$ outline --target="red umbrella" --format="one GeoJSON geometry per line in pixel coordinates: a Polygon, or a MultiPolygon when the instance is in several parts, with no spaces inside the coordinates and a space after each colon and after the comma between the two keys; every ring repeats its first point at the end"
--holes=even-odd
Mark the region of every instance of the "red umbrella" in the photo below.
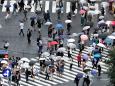
{"type": "Polygon", "coordinates": [[[114,26],[115,26],[115,21],[111,21],[111,25],[114,26]]]}
{"type": "Polygon", "coordinates": [[[79,13],[81,14],[83,14],[87,11],[83,10],[80,10],[79,13]]]}
{"type": "Polygon", "coordinates": [[[50,45],[54,45],[59,44],[57,41],[54,41],[50,42],[50,45]]]}

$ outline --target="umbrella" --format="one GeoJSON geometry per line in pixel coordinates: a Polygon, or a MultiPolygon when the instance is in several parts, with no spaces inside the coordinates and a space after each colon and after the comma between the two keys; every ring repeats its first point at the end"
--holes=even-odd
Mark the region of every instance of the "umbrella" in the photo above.
{"type": "Polygon", "coordinates": [[[99,34],[99,36],[97,37],[104,39],[108,36],[108,33],[103,33],[105,34],[99,34]]]}
{"type": "Polygon", "coordinates": [[[112,21],[106,21],[105,23],[109,26],[110,26],[111,22],[112,21]]]}
{"type": "Polygon", "coordinates": [[[87,3],[87,1],[85,0],[80,0],[80,3],[84,4],[82,3],[87,3]]]}
{"type": "Polygon", "coordinates": [[[98,37],[100,35],[98,34],[93,34],[94,37],[98,37]]]}
{"type": "Polygon", "coordinates": [[[21,61],[30,62],[30,60],[28,58],[24,57],[20,59],[21,61]]]}
{"type": "Polygon", "coordinates": [[[51,22],[47,22],[43,25],[51,25],[53,23],[51,22]]]}
{"type": "Polygon", "coordinates": [[[115,21],[111,21],[111,25],[114,26],[115,26],[115,21]]]}
{"type": "Polygon", "coordinates": [[[67,50],[63,47],[59,47],[61,48],[58,48],[57,52],[63,52],[67,50]]]}
{"type": "Polygon", "coordinates": [[[30,61],[37,61],[37,59],[33,58],[31,58],[30,61]]]}
{"type": "Polygon", "coordinates": [[[89,0],[93,2],[97,0],[89,0]]]}
{"type": "Polygon", "coordinates": [[[88,73],[90,70],[91,69],[84,69],[83,72],[88,73]]]}
{"type": "Polygon", "coordinates": [[[29,66],[30,68],[29,63],[24,63],[20,66],[23,68],[29,68],[29,66]]]}
{"type": "Polygon", "coordinates": [[[89,57],[87,54],[83,54],[82,58],[86,60],[87,61],[89,57]]]}
{"type": "Polygon", "coordinates": [[[45,60],[45,58],[41,58],[38,60],[45,60]]]}
{"type": "Polygon", "coordinates": [[[105,23],[101,23],[97,26],[101,27],[105,27],[103,26],[107,27],[107,24],[105,23]]]}
{"type": "Polygon", "coordinates": [[[104,7],[108,7],[109,5],[109,3],[107,2],[101,2],[101,5],[104,7]]]}
{"type": "Polygon", "coordinates": [[[89,6],[90,9],[95,9],[95,6],[89,6]]]}
{"type": "Polygon", "coordinates": [[[83,76],[83,74],[81,73],[79,73],[75,76],[78,78],[82,78],[83,76]]]}
{"type": "Polygon", "coordinates": [[[47,66],[51,64],[51,61],[49,60],[47,61],[45,61],[45,65],[47,65],[47,66]]]}
{"type": "Polygon", "coordinates": [[[88,40],[88,36],[86,35],[81,35],[80,37],[82,41],[88,40]]]}
{"type": "Polygon", "coordinates": [[[94,10],[95,14],[100,14],[102,12],[99,10],[95,10],[95,12],[94,10]]]}
{"type": "Polygon", "coordinates": [[[6,60],[2,60],[1,63],[4,64],[8,64],[8,62],[6,60]]]}
{"type": "Polygon", "coordinates": [[[73,21],[69,20],[65,20],[65,23],[71,23],[73,21]]]}
{"type": "Polygon", "coordinates": [[[76,45],[72,43],[70,43],[66,45],[70,48],[76,48],[76,45]]]}
{"type": "Polygon", "coordinates": [[[86,30],[90,28],[90,26],[86,26],[82,29],[85,30],[86,30]]]}
{"type": "Polygon", "coordinates": [[[104,19],[104,16],[99,16],[99,19],[104,19]]]}
{"type": "Polygon", "coordinates": [[[0,28],[1,30],[2,26],[0,23],[0,28]]]}
{"type": "Polygon", "coordinates": [[[59,23],[57,24],[56,24],[55,28],[58,29],[63,29],[63,24],[59,23]]]}
{"type": "Polygon", "coordinates": [[[87,11],[83,10],[80,10],[79,13],[81,14],[83,14],[87,11]]]}
{"type": "Polygon", "coordinates": [[[33,20],[37,18],[34,16],[29,18],[31,19],[29,20],[33,20]]]}
{"type": "Polygon", "coordinates": [[[45,57],[50,56],[50,53],[48,52],[44,52],[41,54],[45,57]]]}
{"type": "Polygon", "coordinates": [[[28,5],[27,5],[23,7],[27,8],[25,9],[30,9],[32,7],[28,5]]]}
{"type": "Polygon", "coordinates": [[[9,4],[5,5],[5,7],[12,7],[10,6],[12,5],[9,4]]]}
{"type": "Polygon", "coordinates": [[[50,45],[54,45],[59,44],[57,41],[54,41],[50,42],[50,45]]]}
{"type": "Polygon", "coordinates": [[[79,35],[76,33],[72,33],[72,37],[75,37],[79,35]]]}
{"type": "Polygon", "coordinates": [[[106,48],[106,46],[104,44],[100,43],[98,43],[97,46],[101,47],[106,48]]]}
{"type": "Polygon", "coordinates": [[[29,64],[31,66],[32,66],[37,62],[35,61],[30,61],[29,64]]]}
{"type": "Polygon", "coordinates": [[[108,35],[108,38],[113,39],[115,39],[115,36],[110,35],[109,37],[108,35]]]}
{"type": "Polygon", "coordinates": [[[91,69],[91,74],[95,76],[97,73],[97,72],[94,68],[92,71],[91,69]]]}
{"type": "Polygon", "coordinates": [[[66,40],[70,43],[76,42],[75,41],[75,39],[71,39],[73,38],[66,40]]]}
{"type": "Polygon", "coordinates": [[[83,9],[88,10],[89,8],[87,6],[83,6],[83,9]]]}

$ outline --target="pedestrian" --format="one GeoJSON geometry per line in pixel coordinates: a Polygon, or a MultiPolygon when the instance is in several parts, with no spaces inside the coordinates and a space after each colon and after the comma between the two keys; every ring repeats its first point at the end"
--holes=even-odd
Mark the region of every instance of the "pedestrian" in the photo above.
{"type": "Polygon", "coordinates": [[[26,68],[25,72],[26,82],[28,82],[28,78],[30,74],[31,76],[31,72],[26,68]]]}
{"type": "Polygon", "coordinates": [[[84,26],[85,22],[84,19],[85,21],[84,16],[86,15],[82,14],[81,15],[81,26],[84,26]]]}
{"type": "Polygon", "coordinates": [[[51,23],[50,13],[48,9],[46,14],[47,16],[47,21],[50,21],[51,23]]]}
{"type": "Polygon", "coordinates": [[[87,85],[88,86],[90,85],[90,80],[88,75],[87,74],[84,78],[83,82],[83,86],[86,86],[87,85]],[[85,84],[86,84],[86,85],[85,85],[85,84]]]}
{"type": "Polygon", "coordinates": [[[49,66],[47,66],[46,69],[45,74],[46,72],[46,75],[45,80],[49,80],[50,75],[49,77],[50,70],[49,72],[49,66]]]}
{"type": "Polygon", "coordinates": [[[16,80],[17,86],[20,86],[19,82],[21,77],[20,74],[20,72],[18,71],[16,71],[16,80]]]}
{"type": "Polygon", "coordinates": [[[30,25],[34,30],[35,32],[35,19],[31,19],[31,21],[30,25]]]}
{"type": "Polygon", "coordinates": [[[73,63],[73,59],[71,57],[69,61],[70,63],[70,70],[72,70],[73,63]]]}
{"type": "Polygon", "coordinates": [[[79,82],[80,78],[79,79],[77,75],[74,80],[74,84],[75,82],[76,86],[79,86],[79,82]]]}
{"type": "Polygon", "coordinates": [[[78,67],[80,67],[81,63],[81,53],[80,51],[78,55],[77,55],[78,67]]]}
{"type": "Polygon", "coordinates": [[[71,13],[70,11],[67,15],[67,19],[70,20],[71,20],[71,16],[72,18],[71,13]]]}
{"type": "Polygon", "coordinates": [[[7,50],[9,46],[10,45],[8,41],[5,41],[4,48],[5,49],[7,50]]]}
{"type": "Polygon", "coordinates": [[[101,8],[101,15],[104,16],[105,12],[105,10],[103,6],[101,8]]]}
{"type": "Polygon", "coordinates": [[[71,53],[71,51],[69,47],[68,48],[68,58],[72,58],[71,53]]]}
{"type": "Polygon", "coordinates": [[[72,27],[70,23],[67,23],[67,29],[68,35],[70,35],[70,31],[72,27]]]}
{"type": "Polygon", "coordinates": [[[101,76],[101,67],[102,66],[98,65],[98,76],[101,76]]]}
{"type": "Polygon", "coordinates": [[[28,44],[32,43],[31,42],[31,34],[32,36],[31,31],[29,28],[27,32],[27,36],[28,44]]]}
{"type": "Polygon", "coordinates": [[[21,0],[19,3],[18,1],[19,9],[20,7],[19,12],[22,12],[24,9],[24,4],[25,6],[24,1],[25,0],[21,0]]]}
{"type": "Polygon", "coordinates": [[[37,22],[38,23],[36,23],[38,28],[40,29],[41,27],[42,22],[41,21],[38,17],[37,22]]]}
{"type": "Polygon", "coordinates": [[[57,20],[60,20],[61,18],[61,9],[60,7],[57,11],[57,20]]]}
{"type": "Polygon", "coordinates": [[[27,14],[28,12],[26,8],[25,8],[23,13],[24,15],[24,20],[25,22],[28,18],[27,19],[27,14]]]}
{"type": "Polygon", "coordinates": [[[71,7],[73,16],[74,15],[76,14],[74,13],[76,8],[76,1],[72,1],[72,6],[71,7]]]}
{"type": "Polygon", "coordinates": [[[22,22],[21,20],[19,25],[20,29],[19,35],[21,35],[21,33],[24,37],[24,30],[23,32],[24,26],[23,20],[22,22]]]}
{"type": "Polygon", "coordinates": [[[15,15],[16,13],[18,8],[17,3],[14,3],[13,6],[13,13],[11,13],[15,15]]]}
{"type": "Polygon", "coordinates": [[[5,0],[1,0],[1,5],[3,5],[5,0]]]}
{"type": "Polygon", "coordinates": [[[47,13],[45,11],[44,14],[43,14],[45,22],[47,22],[48,17],[47,19],[47,13]]]}

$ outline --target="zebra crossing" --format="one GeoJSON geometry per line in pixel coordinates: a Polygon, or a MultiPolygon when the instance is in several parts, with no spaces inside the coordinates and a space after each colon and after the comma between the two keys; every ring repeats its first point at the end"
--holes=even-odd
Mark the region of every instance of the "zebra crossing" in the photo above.
{"type": "MultiPolygon", "coordinates": [[[[40,1],[40,4],[41,4],[43,11],[45,11],[46,12],[48,9],[51,13],[56,13],[56,11],[58,8],[57,8],[57,2],[56,1],[40,1]]],[[[6,7],[5,6],[7,5],[10,4],[10,12],[13,12],[13,10],[14,8],[13,8],[13,5],[14,3],[18,3],[16,0],[11,0],[9,2],[7,0],[5,0],[3,6],[2,6],[2,12],[6,12],[6,7]]],[[[69,13],[71,11],[71,2],[63,1],[62,14],[64,12],[64,13],[69,13]]],[[[36,12],[36,10],[41,11],[41,9],[39,5],[39,3],[37,4],[37,7],[35,6],[35,4],[33,4],[35,2],[32,0],[32,2],[31,2],[31,9],[30,12],[36,12]]],[[[26,5],[24,7],[26,7],[28,2],[27,0],[24,0],[24,4],[26,5]]],[[[77,6],[77,3],[76,3],[76,6],[77,6]]],[[[77,9],[76,9],[77,10],[77,9]]],[[[76,11],[77,12],[77,11],[76,11]]],[[[77,14],[77,13],[76,14],[77,14]]]]}
{"type": "MultiPolygon", "coordinates": [[[[75,77],[76,74],[79,73],[83,73],[82,68],[78,67],[77,60],[75,59],[77,54],[79,53],[79,49],[76,49],[76,50],[72,52],[72,58],[74,58],[73,61],[73,67],[71,71],[69,69],[70,63],[67,56],[67,52],[68,51],[64,52],[64,57],[65,63],[64,68],[64,72],[62,76],[63,77],[59,77],[55,74],[57,73],[54,73],[53,78],[53,80],[45,80],[45,75],[41,74],[40,74],[37,76],[35,76],[35,80],[33,82],[33,80],[30,76],[29,79],[28,83],[26,83],[25,75],[23,74],[21,74],[21,79],[19,83],[20,83],[20,86],[56,86],[58,84],[64,84],[65,82],[69,82],[71,80],[73,81],[75,77]]],[[[108,70],[107,65],[107,63],[106,65],[103,61],[98,64],[100,64],[102,68],[102,72],[106,72],[108,70]]],[[[109,50],[105,49],[104,50],[102,53],[102,59],[105,60],[107,55],[108,55],[108,51],[109,50]]],[[[86,63],[88,69],[91,69],[92,68],[92,64],[91,60],[87,60],[89,61],[86,63]]],[[[85,49],[81,52],[84,53],[89,53],[89,47],[85,47],[85,49]]],[[[36,67],[39,69],[40,69],[40,67],[39,63],[36,63],[35,66],[36,67]]],[[[5,85],[8,86],[7,81],[7,79],[4,79],[5,85]]],[[[12,83],[13,85],[13,82],[12,83]]]]}

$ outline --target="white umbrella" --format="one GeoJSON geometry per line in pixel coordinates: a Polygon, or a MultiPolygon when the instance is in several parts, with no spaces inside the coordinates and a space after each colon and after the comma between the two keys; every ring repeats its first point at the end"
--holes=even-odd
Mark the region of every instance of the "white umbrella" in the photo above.
{"type": "Polygon", "coordinates": [[[80,0],[80,3],[84,4],[82,3],[87,3],[87,1],[85,0],[80,0]]]}
{"type": "Polygon", "coordinates": [[[38,60],[45,60],[45,58],[41,58],[38,60]]]}
{"type": "Polygon", "coordinates": [[[30,68],[29,63],[24,63],[20,66],[23,68],[29,68],[29,66],[30,68]]]}
{"type": "Polygon", "coordinates": [[[51,25],[53,23],[51,22],[46,22],[45,25],[51,25]]]}
{"type": "Polygon", "coordinates": [[[88,10],[89,8],[90,7],[84,6],[83,5],[83,9],[88,10]]]}
{"type": "Polygon", "coordinates": [[[0,23],[0,28],[1,30],[2,26],[0,23]]]}
{"type": "Polygon", "coordinates": [[[104,16],[99,16],[99,19],[104,19],[104,16]]]}
{"type": "Polygon", "coordinates": [[[105,23],[109,26],[110,26],[111,22],[112,21],[106,21],[105,23]]]}
{"type": "Polygon", "coordinates": [[[93,34],[94,37],[98,37],[100,35],[98,34],[93,34]]]}
{"type": "Polygon", "coordinates": [[[79,35],[76,33],[72,33],[72,37],[75,37],[79,35]]]}
{"type": "Polygon", "coordinates": [[[89,8],[94,9],[95,9],[95,6],[89,6],[89,8]]]}
{"type": "Polygon", "coordinates": [[[37,61],[37,59],[33,58],[29,59],[32,61],[37,61]]]}
{"type": "Polygon", "coordinates": [[[70,43],[66,45],[70,48],[76,48],[76,45],[72,43],[70,43]]]}
{"type": "Polygon", "coordinates": [[[69,20],[65,20],[65,23],[71,23],[73,21],[69,20]]]}
{"type": "Polygon", "coordinates": [[[4,64],[8,64],[8,62],[6,60],[2,60],[1,63],[4,64]]]}
{"type": "Polygon", "coordinates": [[[97,1],[95,0],[89,0],[92,1],[97,1]]]}
{"type": "Polygon", "coordinates": [[[102,20],[98,22],[98,25],[106,22],[103,20],[102,20]]]}
{"type": "Polygon", "coordinates": [[[106,46],[104,44],[100,43],[98,43],[97,46],[101,47],[106,48],[106,46]]]}
{"type": "Polygon", "coordinates": [[[86,30],[90,28],[90,26],[86,26],[82,29],[85,30],[86,30]]]}
{"type": "Polygon", "coordinates": [[[108,7],[109,5],[109,3],[107,2],[101,2],[101,5],[104,7],[108,7]]]}
{"type": "Polygon", "coordinates": [[[43,57],[47,57],[51,55],[50,54],[49,52],[43,52],[42,55],[43,57]]]}
{"type": "Polygon", "coordinates": [[[31,8],[29,5],[27,5],[23,7],[26,8],[28,9],[31,8]]]}
{"type": "Polygon", "coordinates": [[[70,43],[71,42],[75,42],[75,39],[71,39],[73,38],[66,40],[70,43]]]}
{"type": "Polygon", "coordinates": [[[95,12],[94,10],[95,14],[100,14],[102,12],[99,10],[95,10],[95,12]]]}
{"type": "Polygon", "coordinates": [[[108,35],[108,38],[113,39],[115,39],[115,36],[110,35],[109,37],[108,35]]]}
{"type": "Polygon", "coordinates": [[[24,57],[20,59],[21,61],[30,62],[30,60],[28,58],[24,57]]]}
{"type": "Polygon", "coordinates": [[[58,48],[57,52],[64,52],[66,49],[63,47],[59,48],[58,48]]]}

